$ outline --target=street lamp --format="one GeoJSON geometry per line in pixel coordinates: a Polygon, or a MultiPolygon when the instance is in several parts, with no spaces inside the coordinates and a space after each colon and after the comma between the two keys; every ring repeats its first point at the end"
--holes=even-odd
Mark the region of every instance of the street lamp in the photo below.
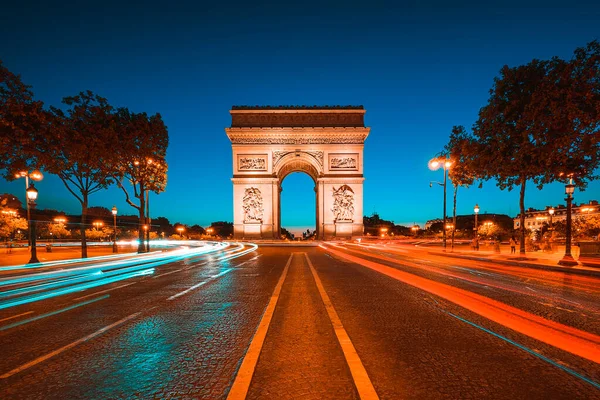
{"type": "Polygon", "coordinates": [[[479,206],[476,204],[474,208],[475,218],[475,222],[474,226],[475,236],[477,235],[477,231],[478,225],[477,220],[478,222],[478,214],[480,210],[479,206]]]}
{"type": "Polygon", "coordinates": [[[37,259],[36,238],[36,233],[35,231],[36,225],[35,221],[31,219],[31,214],[29,211],[29,209],[34,210],[36,205],[36,200],[38,196],[38,191],[32,182],[26,190],[28,208],[29,237],[31,248],[31,257],[28,264],[35,263],[39,263],[39,260],[37,259]]]}
{"type": "Polygon", "coordinates": [[[411,230],[413,231],[415,238],[417,235],[417,233],[420,228],[419,225],[414,224],[411,228],[411,230]]]}
{"type": "Polygon", "coordinates": [[[116,240],[117,228],[116,222],[117,210],[116,206],[113,206],[111,211],[113,215],[113,253],[118,253],[118,248],[116,240]]]}
{"type": "Polygon", "coordinates": [[[443,186],[443,226],[442,233],[443,247],[443,251],[446,251],[446,228],[445,230],[446,222],[446,200],[447,178],[447,170],[451,167],[452,163],[450,160],[444,157],[445,158],[432,159],[429,163],[429,168],[432,170],[436,170],[441,167],[443,168],[444,176],[443,183],[430,181],[430,188],[434,182],[442,186],[443,186]]]}
{"type": "MultiPolygon", "coordinates": [[[[26,193],[30,185],[29,184],[29,178],[35,181],[41,181],[43,178],[43,174],[38,170],[31,171],[33,172],[22,171],[14,175],[17,178],[25,178],[26,193]]],[[[30,209],[28,197],[26,202],[27,212],[27,219],[29,222],[31,218],[30,213],[30,209]]],[[[31,244],[31,237],[29,234],[29,244],[31,244]]]]}
{"type": "Polygon", "coordinates": [[[175,229],[179,232],[179,236],[181,237],[182,240],[183,238],[182,233],[185,229],[185,228],[181,226],[175,229]]]}
{"type": "Polygon", "coordinates": [[[572,219],[571,215],[573,195],[575,187],[571,179],[569,184],[565,184],[565,193],[567,197],[565,199],[567,203],[566,230],[566,239],[565,254],[562,259],[558,263],[559,265],[570,266],[576,265],[579,263],[572,257],[571,250],[571,239],[572,219]]]}

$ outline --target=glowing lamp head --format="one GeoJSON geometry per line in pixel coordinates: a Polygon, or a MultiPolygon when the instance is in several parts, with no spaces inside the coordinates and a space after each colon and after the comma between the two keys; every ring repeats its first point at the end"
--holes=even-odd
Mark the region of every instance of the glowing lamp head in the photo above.
{"type": "Polygon", "coordinates": [[[29,177],[33,180],[37,181],[41,181],[43,179],[43,175],[39,170],[35,170],[29,174],[29,177]]]}
{"type": "Polygon", "coordinates": [[[480,209],[478,205],[476,204],[474,208],[474,211],[476,214],[479,213],[480,209]]]}
{"type": "Polygon", "coordinates": [[[111,211],[114,216],[118,215],[117,214],[117,210],[116,206],[113,206],[111,211]]]}
{"type": "Polygon", "coordinates": [[[451,167],[452,163],[451,161],[445,161],[444,166],[447,169],[451,167]]]}
{"type": "Polygon", "coordinates": [[[553,215],[555,211],[554,208],[550,208],[548,211],[549,214],[552,215],[553,215]]]}
{"type": "Polygon", "coordinates": [[[569,195],[569,196],[573,194],[575,189],[575,185],[570,183],[570,184],[565,185],[565,194],[569,195]]]}
{"type": "Polygon", "coordinates": [[[34,186],[32,182],[29,187],[26,191],[27,196],[27,200],[32,203],[34,203],[36,200],[38,196],[38,191],[34,186]]]}
{"type": "Polygon", "coordinates": [[[441,165],[441,164],[437,159],[433,159],[429,161],[428,165],[431,170],[438,170],[441,165]]]}

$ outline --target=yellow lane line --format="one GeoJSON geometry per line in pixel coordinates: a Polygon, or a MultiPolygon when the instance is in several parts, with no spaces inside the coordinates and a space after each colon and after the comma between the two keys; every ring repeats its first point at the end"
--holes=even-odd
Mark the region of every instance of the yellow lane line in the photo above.
{"type": "Polygon", "coordinates": [[[255,369],[274,311],[284,282],[286,277],[293,257],[295,253],[292,253],[289,258],[280,278],[276,286],[257,329],[244,358],[227,398],[229,400],[245,400],[255,369]]]}
{"type": "Polygon", "coordinates": [[[379,399],[379,398],[365,369],[348,335],[343,326],[341,321],[330,300],[314,267],[307,254],[303,253],[305,256],[325,307],[344,355],[349,367],[356,387],[359,394],[360,398],[364,400],[379,399]]]}

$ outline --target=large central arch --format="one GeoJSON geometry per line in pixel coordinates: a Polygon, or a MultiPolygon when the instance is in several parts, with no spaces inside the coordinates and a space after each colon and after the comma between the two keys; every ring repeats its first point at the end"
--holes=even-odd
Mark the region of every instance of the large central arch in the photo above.
{"type": "Polygon", "coordinates": [[[364,126],[364,110],[362,106],[354,107],[232,107],[232,126],[225,129],[232,144],[234,174],[232,180],[234,188],[234,237],[242,239],[280,239],[281,219],[280,197],[282,180],[292,172],[303,172],[309,175],[315,183],[316,201],[316,229],[318,239],[347,238],[363,234],[363,155],[364,141],[369,133],[369,128],[364,126]]]}

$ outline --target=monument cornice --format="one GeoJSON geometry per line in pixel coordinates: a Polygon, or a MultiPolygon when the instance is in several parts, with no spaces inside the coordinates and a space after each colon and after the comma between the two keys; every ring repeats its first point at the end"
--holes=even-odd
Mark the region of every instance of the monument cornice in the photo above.
{"type": "Polygon", "coordinates": [[[226,133],[232,144],[268,144],[283,145],[290,144],[294,145],[311,144],[363,144],[370,132],[370,127],[295,127],[291,128],[279,127],[260,128],[250,127],[244,127],[242,128],[226,128],[226,133]]]}
{"type": "Polygon", "coordinates": [[[234,109],[230,110],[230,114],[341,114],[345,113],[350,114],[365,114],[367,110],[361,109],[311,109],[299,108],[297,109],[234,109]]]}

